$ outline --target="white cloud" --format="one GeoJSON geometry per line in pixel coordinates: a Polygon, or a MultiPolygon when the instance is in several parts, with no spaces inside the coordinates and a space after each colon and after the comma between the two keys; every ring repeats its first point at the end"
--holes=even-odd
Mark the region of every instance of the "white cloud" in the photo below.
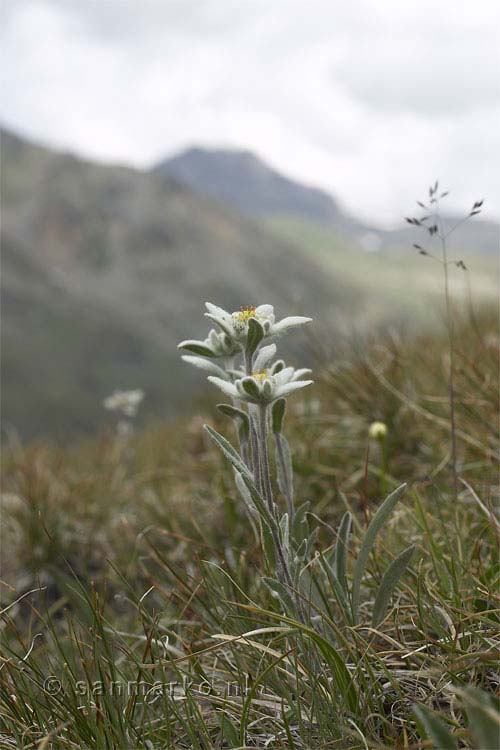
{"type": "Polygon", "coordinates": [[[194,143],[251,148],[288,174],[331,190],[353,212],[388,223],[406,212],[435,175],[453,187],[456,204],[482,193],[498,206],[500,195],[494,157],[500,146],[496,1],[479,0],[468,5],[441,0],[440,5],[424,0],[416,6],[391,0],[350,3],[328,0],[303,2],[251,0],[85,0],[3,0],[2,57],[3,121],[28,135],[102,160],[119,160],[145,166],[175,150],[194,143]]]}

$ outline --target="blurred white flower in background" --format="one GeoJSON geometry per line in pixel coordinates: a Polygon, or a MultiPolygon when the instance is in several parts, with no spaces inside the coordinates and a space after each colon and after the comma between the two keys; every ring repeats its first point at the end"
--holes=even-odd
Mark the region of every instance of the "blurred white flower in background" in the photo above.
{"type": "Polygon", "coordinates": [[[375,421],[370,425],[369,430],[369,437],[372,439],[379,440],[384,438],[387,436],[388,430],[387,425],[383,422],[379,421],[375,421]]]}
{"type": "Polygon", "coordinates": [[[139,389],[125,391],[121,390],[115,390],[111,395],[104,399],[103,404],[106,409],[114,412],[118,412],[128,417],[132,417],[136,416],[140,404],[144,397],[144,391],[140,389],[139,389]]]}

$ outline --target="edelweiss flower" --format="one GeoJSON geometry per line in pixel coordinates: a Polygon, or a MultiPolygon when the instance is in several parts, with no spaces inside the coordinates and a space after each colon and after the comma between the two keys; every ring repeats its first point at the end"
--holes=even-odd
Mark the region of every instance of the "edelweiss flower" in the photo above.
{"type": "Polygon", "coordinates": [[[232,383],[215,376],[209,376],[208,380],[217,386],[229,397],[255,404],[268,404],[297,390],[312,384],[313,380],[300,380],[301,377],[310,373],[309,369],[302,369],[296,370],[292,367],[287,367],[275,373],[270,370],[265,369],[253,372],[251,376],[239,378],[232,383]]]}
{"type": "Polygon", "coordinates": [[[186,340],[177,345],[179,349],[187,349],[195,354],[210,358],[225,357],[233,356],[239,351],[239,347],[235,343],[225,332],[220,333],[212,329],[205,340],[186,340]]]}
{"type": "Polygon", "coordinates": [[[257,306],[243,307],[237,312],[230,313],[208,302],[206,304],[207,311],[205,315],[216,323],[228,336],[237,341],[244,342],[247,338],[249,318],[254,318],[262,325],[265,336],[279,335],[289,329],[312,321],[311,317],[291,316],[275,322],[274,307],[268,304],[257,306]]]}
{"type": "Polygon", "coordinates": [[[129,417],[134,417],[137,413],[138,408],[140,403],[144,397],[144,391],[140,389],[126,391],[116,390],[112,395],[103,400],[103,404],[105,408],[111,411],[118,411],[129,417]]]}

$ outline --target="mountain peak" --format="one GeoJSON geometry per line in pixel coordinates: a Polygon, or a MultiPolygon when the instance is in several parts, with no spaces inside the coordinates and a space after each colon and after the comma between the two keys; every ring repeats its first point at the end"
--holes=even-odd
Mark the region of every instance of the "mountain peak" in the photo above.
{"type": "Polygon", "coordinates": [[[210,149],[195,146],[159,163],[155,168],[156,173],[175,178],[197,192],[207,195],[216,200],[230,205],[241,213],[252,216],[291,215],[314,221],[329,223],[334,222],[339,212],[334,199],[324,191],[301,184],[286,177],[268,165],[254,153],[248,150],[210,149]]]}

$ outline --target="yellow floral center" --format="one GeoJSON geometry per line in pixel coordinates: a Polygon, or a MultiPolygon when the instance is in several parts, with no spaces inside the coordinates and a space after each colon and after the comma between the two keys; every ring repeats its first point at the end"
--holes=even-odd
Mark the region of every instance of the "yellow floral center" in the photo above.
{"type": "Polygon", "coordinates": [[[269,377],[268,374],[268,370],[266,369],[256,371],[252,372],[252,377],[256,380],[260,382],[262,382],[269,377]]]}
{"type": "Polygon", "coordinates": [[[239,322],[243,323],[247,323],[249,319],[256,316],[256,306],[246,306],[244,307],[240,307],[240,312],[233,313],[233,317],[239,322]]]}

